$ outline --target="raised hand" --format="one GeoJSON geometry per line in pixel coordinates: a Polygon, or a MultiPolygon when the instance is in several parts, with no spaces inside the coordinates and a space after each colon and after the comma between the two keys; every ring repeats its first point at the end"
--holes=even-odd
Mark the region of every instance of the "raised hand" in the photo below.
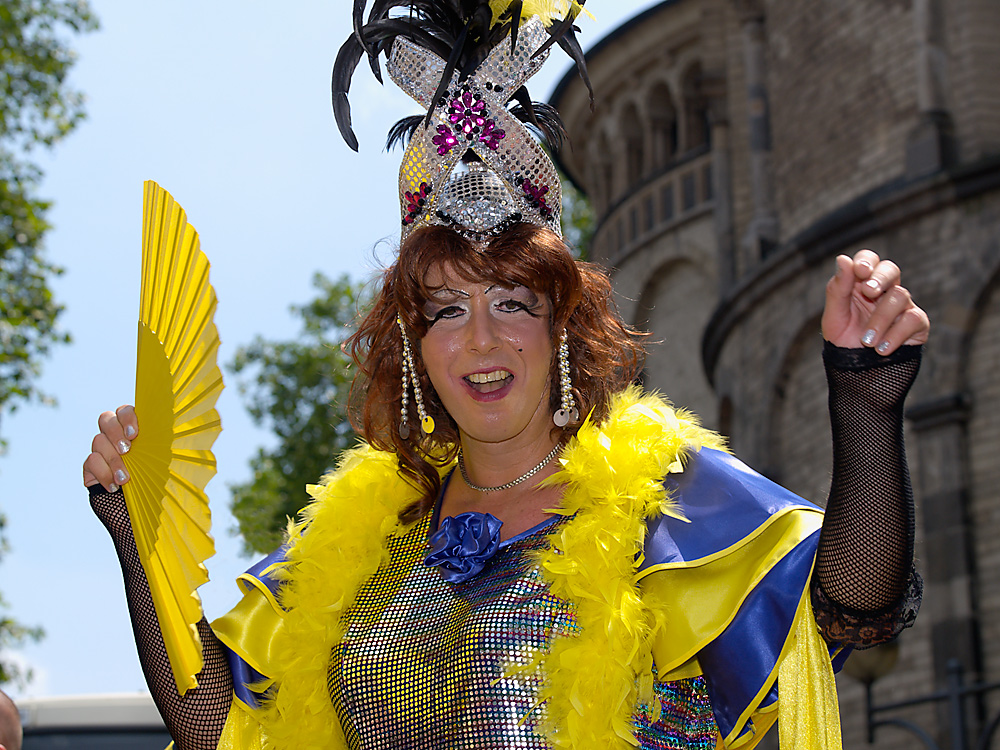
{"type": "Polygon", "coordinates": [[[834,345],[845,348],[872,347],[881,355],[890,354],[903,344],[922,344],[928,340],[930,324],[926,312],[914,303],[908,290],[900,285],[901,276],[899,267],[891,261],[881,259],[872,250],[863,249],[852,257],[841,255],[836,258],[836,272],[826,286],[826,302],[822,319],[822,330],[824,338],[834,345]]]}
{"type": "Polygon", "coordinates": [[[116,492],[119,486],[128,482],[130,477],[121,457],[131,449],[132,442],[138,435],[138,423],[134,409],[130,404],[118,408],[116,412],[103,412],[98,419],[100,431],[94,438],[92,444],[92,451],[83,464],[83,484],[88,487],[99,483],[110,492],[116,492]]]}

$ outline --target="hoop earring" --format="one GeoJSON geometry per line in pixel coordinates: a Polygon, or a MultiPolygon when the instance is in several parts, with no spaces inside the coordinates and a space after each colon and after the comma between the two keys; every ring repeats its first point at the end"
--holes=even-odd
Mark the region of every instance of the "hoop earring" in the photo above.
{"type": "Polygon", "coordinates": [[[571,422],[578,422],[579,414],[572,391],[572,384],[570,374],[568,336],[565,327],[561,333],[558,360],[560,383],[561,407],[553,416],[553,421],[556,426],[561,428],[565,427],[571,422]]]}
{"type": "Polygon", "coordinates": [[[402,319],[397,316],[397,322],[400,329],[402,340],[402,397],[401,418],[399,428],[400,437],[404,440],[408,440],[410,433],[410,428],[408,420],[408,393],[407,382],[408,378],[412,386],[418,415],[421,421],[421,431],[428,435],[432,434],[435,428],[434,418],[427,414],[424,405],[422,393],[413,360],[412,352],[402,319]]]}

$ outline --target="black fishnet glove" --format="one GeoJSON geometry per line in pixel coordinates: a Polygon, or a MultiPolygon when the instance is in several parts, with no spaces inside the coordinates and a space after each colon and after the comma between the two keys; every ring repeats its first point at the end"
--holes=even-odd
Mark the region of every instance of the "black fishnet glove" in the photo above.
{"type": "Polygon", "coordinates": [[[149,689],[178,750],[215,750],[231,704],[233,689],[232,677],[221,646],[204,617],[197,623],[202,645],[204,666],[198,677],[198,687],[190,689],[182,698],[178,693],[152,600],[147,579],[140,561],[123,494],[119,491],[111,494],[98,484],[89,488],[92,509],[111,534],[122,567],[128,604],[140,661],[149,689]]]}
{"type": "Polygon", "coordinates": [[[825,343],[824,356],[828,381],[834,452],[833,479],[820,539],[813,582],[813,607],[822,633],[829,642],[847,643],[863,649],[891,639],[914,621],[922,592],[920,577],[913,569],[914,506],[903,441],[903,401],[919,370],[921,346],[904,346],[885,358],[870,349],[844,349],[825,343]]]}

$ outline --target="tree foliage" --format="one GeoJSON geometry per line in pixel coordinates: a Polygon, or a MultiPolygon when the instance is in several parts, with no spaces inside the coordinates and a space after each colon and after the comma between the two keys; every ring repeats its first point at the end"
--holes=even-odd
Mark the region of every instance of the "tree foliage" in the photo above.
{"type": "MultiPolygon", "coordinates": [[[[29,641],[38,641],[44,633],[41,628],[24,626],[5,613],[0,613],[0,655],[29,641]]],[[[0,658],[0,684],[13,683],[22,687],[31,677],[31,672],[8,658],[0,658]]],[[[7,551],[8,547],[3,532],[7,520],[0,513],[0,556],[7,551]]],[[[7,604],[0,595],[0,609],[7,610],[7,604]]]]}
{"type": "Polygon", "coordinates": [[[308,499],[304,489],[334,467],[338,454],[357,440],[347,418],[347,401],[353,374],[350,361],[339,346],[351,332],[364,297],[362,284],[352,284],[345,275],[335,282],[321,274],[314,275],[314,285],[320,292],[311,303],[291,310],[303,321],[302,333],[296,340],[279,342],[256,338],[249,346],[241,347],[228,367],[233,373],[251,375],[250,381],[240,381],[239,389],[246,399],[248,410],[255,424],[270,426],[279,441],[275,448],[261,448],[251,460],[252,480],[230,487],[232,508],[246,550],[267,553],[279,546],[287,517],[294,517],[308,499]]]}
{"type": "MultiPolygon", "coordinates": [[[[52,296],[48,281],[61,271],[42,255],[42,239],[49,226],[45,217],[50,204],[36,195],[43,174],[31,157],[35,148],[50,148],[83,119],[83,97],[65,83],[76,56],[63,38],[69,33],[81,33],[97,29],[97,22],[85,0],[4,0],[0,6],[0,415],[26,399],[43,398],[33,386],[41,361],[52,344],[68,341],[68,336],[57,329],[56,321],[61,309],[52,296]]],[[[7,605],[0,597],[0,653],[42,636],[41,628],[26,627],[7,615],[7,605]]],[[[31,674],[8,659],[0,659],[0,684],[12,681],[22,685],[31,674]]],[[[0,513],[0,555],[8,549],[3,532],[6,521],[0,513]]],[[[5,444],[0,436],[0,452],[5,444]]]]}
{"type": "Polygon", "coordinates": [[[5,0],[0,6],[0,215],[0,414],[33,397],[40,397],[34,386],[40,361],[52,344],[69,340],[55,325],[61,308],[53,298],[48,281],[61,270],[43,258],[42,239],[49,226],[45,217],[50,204],[36,194],[43,173],[31,159],[33,150],[52,146],[75,127],[84,116],[82,95],[68,87],[66,79],[76,57],[64,38],[67,32],[83,33],[97,28],[97,23],[86,2],[74,0],[5,0]]]}
{"type": "Polygon", "coordinates": [[[595,229],[595,220],[591,204],[586,195],[581,191],[567,178],[561,174],[562,192],[562,214],[561,219],[563,235],[569,245],[580,258],[586,260],[588,256],[590,243],[595,229]]]}

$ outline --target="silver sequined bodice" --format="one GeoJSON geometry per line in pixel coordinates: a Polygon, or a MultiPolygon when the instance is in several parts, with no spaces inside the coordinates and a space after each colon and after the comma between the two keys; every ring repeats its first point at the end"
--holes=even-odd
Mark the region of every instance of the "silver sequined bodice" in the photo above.
{"type": "Polygon", "coordinates": [[[525,534],[506,541],[480,574],[465,583],[451,584],[442,579],[437,569],[423,565],[429,521],[425,519],[403,536],[389,541],[390,562],[360,590],[357,604],[349,611],[347,633],[332,662],[332,691],[349,743],[356,748],[410,748],[414,750],[449,748],[543,748],[547,745],[534,731],[539,716],[531,714],[538,686],[530,677],[503,679],[504,666],[527,663],[534,648],[543,647],[551,634],[573,631],[575,624],[571,606],[549,594],[536,566],[527,563],[530,552],[546,543],[548,529],[525,534]]]}
{"type": "MultiPolygon", "coordinates": [[[[392,749],[423,750],[482,750],[490,748],[549,748],[537,730],[545,707],[537,705],[538,681],[526,672],[512,674],[510,666],[526,664],[553,636],[572,636],[576,628],[572,604],[552,596],[530,554],[547,544],[549,534],[565,521],[561,519],[506,541],[478,575],[462,584],[444,582],[437,569],[425,567],[429,518],[388,544],[389,560],[359,592],[357,603],[347,612],[346,635],[331,657],[330,691],[350,746],[358,750],[392,749]]],[[[644,711],[637,713],[637,725],[643,748],[715,748],[715,726],[702,680],[661,685],[658,690],[667,723],[643,721],[644,711]]]]}

